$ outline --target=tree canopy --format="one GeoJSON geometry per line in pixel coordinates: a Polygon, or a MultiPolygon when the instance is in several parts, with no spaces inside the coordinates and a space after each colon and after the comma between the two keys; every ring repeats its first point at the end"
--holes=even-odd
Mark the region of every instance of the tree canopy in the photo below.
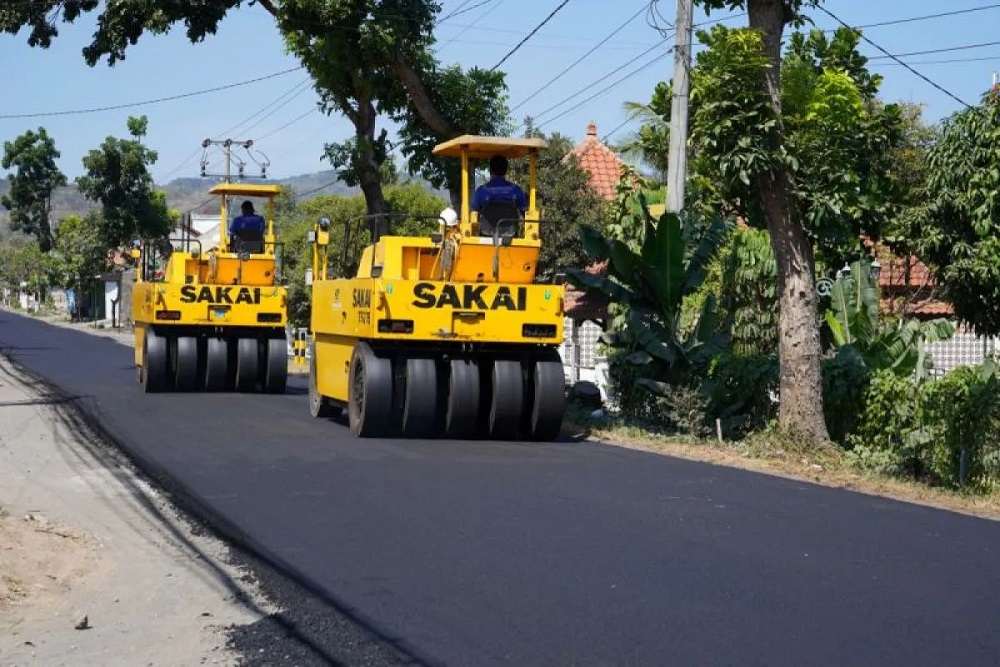
{"type": "Polygon", "coordinates": [[[60,220],[57,230],[52,254],[52,271],[58,281],[65,287],[73,287],[94,276],[106,272],[110,266],[110,249],[103,235],[104,225],[100,213],[95,211],[88,214],[82,218],[73,214],[60,220]]]}
{"type": "Polygon", "coordinates": [[[980,105],[956,113],[942,123],[939,138],[929,151],[927,162],[927,205],[917,216],[914,226],[918,255],[935,268],[935,277],[959,318],[972,325],[978,333],[991,336],[1000,335],[1000,168],[1000,94],[993,91],[984,97],[980,105]]]}
{"type": "Polygon", "coordinates": [[[124,245],[137,238],[156,238],[165,236],[172,230],[174,221],[167,207],[163,193],[156,191],[148,167],[157,161],[157,153],[144,145],[141,140],[147,130],[147,118],[143,116],[129,118],[127,124],[131,138],[126,140],[107,136],[100,148],[89,151],[82,161],[87,173],[75,179],[80,190],[88,199],[102,204],[101,229],[103,237],[110,248],[124,245]]]}
{"type": "Polygon", "coordinates": [[[17,172],[9,175],[9,192],[0,199],[4,207],[11,212],[10,221],[12,229],[35,237],[42,252],[48,252],[52,246],[52,233],[50,223],[50,202],[53,190],[68,183],[66,177],[57,167],[56,160],[61,154],[56,150],[54,141],[43,127],[36,132],[30,130],[11,141],[4,142],[3,169],[16,168],[17,172]]]}

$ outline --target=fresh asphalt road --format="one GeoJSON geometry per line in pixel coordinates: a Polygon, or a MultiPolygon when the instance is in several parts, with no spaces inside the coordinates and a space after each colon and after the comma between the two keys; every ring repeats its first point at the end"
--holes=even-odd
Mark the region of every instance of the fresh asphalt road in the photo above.
{"type": "Polygon", "coordinates": [[[1,312],[0,345],[16,361],[79,398],[113,436],[139,458],[174,477],[185,490],[309,582],[428,664],[467,665],[993,665],[1000,663],[1000,523],[783,479],[596,444],[356,440],[340,422],[311,420],[302,389],[283,396],[180,394],[143,395],[137,382],[130,349],[109,340],[1,312]]]}

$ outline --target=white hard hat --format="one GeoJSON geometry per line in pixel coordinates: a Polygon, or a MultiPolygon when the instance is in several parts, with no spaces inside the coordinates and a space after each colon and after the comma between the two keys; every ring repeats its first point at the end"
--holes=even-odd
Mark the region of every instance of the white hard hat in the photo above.
{"type": "Polygon", "coordinates": [[[450,206],[442,211],[439,217],[444,223],[447,227],[451,227],[456,225],[458,220],[458,215],[450,206]]]}

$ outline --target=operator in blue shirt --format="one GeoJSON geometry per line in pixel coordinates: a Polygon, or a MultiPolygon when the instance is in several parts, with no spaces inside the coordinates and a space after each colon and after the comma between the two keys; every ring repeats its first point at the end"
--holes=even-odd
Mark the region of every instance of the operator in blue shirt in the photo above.
{"type": "Polygon", "coordinates": [[[229,232],[231,237],[235,236],[238,232],[244,229],[249,229],[259,231],[262,236],[266,227],[266,223],[263,217],[255,213],[253,203],[246,199],[241,206],[241,215],[234,218],[229,228],[229,232]]]}
{"type": "Polygon", "coordinates": [[[516,200],[520,212],[524,213],[528,206],[527,198],[521,187],[505,179],[508,169],[508,161],[504,156],[496,155],[489,160],[489,168],[491,177],[489,181],[478,188],[474,194],[471,204],[471,209],[480,213],[482,206],[486,201],[500,199],[508,201],[516,200]]]}

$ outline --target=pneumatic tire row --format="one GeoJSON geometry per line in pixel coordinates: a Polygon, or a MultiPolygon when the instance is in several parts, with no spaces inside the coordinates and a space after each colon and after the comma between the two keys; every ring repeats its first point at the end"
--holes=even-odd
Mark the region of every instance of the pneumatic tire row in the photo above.
{"type": "MultiPolygon", "coordinates": [[[[554,440],[560,433],[565,405],[565,379],[561,358],[555,349],[541,349],[517,356],[502,356],[380,355],[367,343],[359,342],[354,349],[349,369],[348,420],[352,434],[361,437],[381,437],[397,435],[416,438],[443,437],[455,439],[489,438],[495,440],[554,440]]],[[[310,370],[310,412],[315,417],[335,417],[341,410],[318,393],[315,382],[315,352],[310,370]]]]}
{"type": "Polygon", "coordinates": [[[266,337],[201,336],[177,335],[171,332],[148,328],[144,337],[144,364],[139,370],[139,379],[146,393],[167,392],[227,391],[248,392],[261,391],[274,394],[284,393],[286,388],[288,365],[286,338],[282,335],[266,337]]]}

